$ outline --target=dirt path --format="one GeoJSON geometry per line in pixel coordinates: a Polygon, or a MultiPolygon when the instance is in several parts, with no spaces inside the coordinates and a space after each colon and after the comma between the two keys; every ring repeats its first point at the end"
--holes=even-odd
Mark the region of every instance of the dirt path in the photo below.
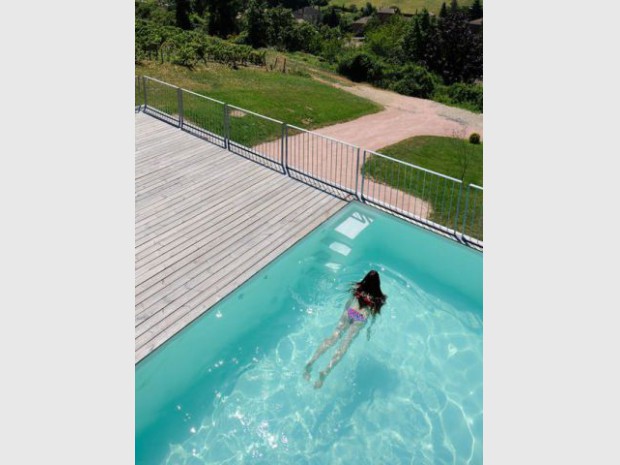
{"type": "Polygon", "coordinates": [[[355,120],[322,128],[314,131],[327,136],[333,137],[367,149],[376,150],[414,136],[425,135],[468,137],[473,131],[483,136],[483,116],[462,109],[450,107],[433,101],[405,96],[389,91],[375,88],[365,84],[351,83],[343,79],[341,84],[314,75],[315,79],[343,90],[375,102],[385,107],[383,111],[361,117],[355,120]]]}
{"type": "MultiPolygon", "coordinates": [[[[323,79],[318,75],[313,75],[315,79],[380,104],[385,110],[347,122],[321,128],[312,132],[354,145],[364,149],[377,150],[414,136],[432,135],[467,138],[473,131],[482,135],[482,115],[451,107],[428,100],[405,96],[366,85],[353,83],[343,78],[330,75],[330,80],[323,79]]],[[[307,132],[296,131],[290,128],[287,142],[288,166],[298,173],[303,173],[336,186],[342,186],[354,193],[362,187],[358,185],[360,169],[357,149],[307,132]]],[[[364,185],[364,194],[366,198],[413,216],[425,219],[431,219],[432,209],[430,204],[399,189],[409,184],[415,175],[409,167],[392,165],[393,176],[398,185],[394,187],[366,178],[364,185]]],[[[280,139],[253,147],[260,153],[266,154],[277,163],[281,147],[280,139]]],[[[440,186],[438,179],[429,179],[429,188],[440,186]]]]}

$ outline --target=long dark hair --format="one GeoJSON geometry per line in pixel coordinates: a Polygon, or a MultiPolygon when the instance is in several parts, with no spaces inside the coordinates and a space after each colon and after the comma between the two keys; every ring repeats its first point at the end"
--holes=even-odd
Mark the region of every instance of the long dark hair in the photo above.
{"type": "Polygon", "coordinates": [[[353,284],[351,290],[358,301],[360,307],[369,307],[373,315],[378,315],[387,298],[387,296],[381,291],[380,284],[380,280],[378,272],[374,270],[370,270],[362,280],[353,284]]]}

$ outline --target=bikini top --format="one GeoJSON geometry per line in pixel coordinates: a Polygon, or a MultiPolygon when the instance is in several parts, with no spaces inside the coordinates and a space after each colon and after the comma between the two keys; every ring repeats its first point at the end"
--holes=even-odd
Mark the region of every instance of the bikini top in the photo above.
{"type": "Polygon", "coordinates": [[[375,304],[372,298],[367,294],[363,292],[358,292],[357,290],[354,294],[355,297],[359,300],[361,299],[365,305],[374,308],[375,304]]]}

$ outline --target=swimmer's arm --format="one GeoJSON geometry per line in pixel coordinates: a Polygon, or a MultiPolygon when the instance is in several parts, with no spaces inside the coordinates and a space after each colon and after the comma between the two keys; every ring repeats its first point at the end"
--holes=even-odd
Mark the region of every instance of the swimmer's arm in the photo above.
{"type": "Polygon", "coordinates": [[[371,335],[371,329],[375,322],[376,317],[374,314],[370,319],[370,323],[367,329],[367,339],[369,342],[371,335]]]}

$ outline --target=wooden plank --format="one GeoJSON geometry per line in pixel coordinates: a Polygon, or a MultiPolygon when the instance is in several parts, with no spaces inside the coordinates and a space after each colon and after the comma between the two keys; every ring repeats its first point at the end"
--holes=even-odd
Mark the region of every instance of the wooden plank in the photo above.
{"type": "Polygon", "coordinates": [[[291,213],[286,207],[296,209],[308,202],[308,197],[301,197],[292,202],[286,198],[281,199],[280,204],[272,204],[265,207],[256,209],[252,214],[246,212],[243,224],[221,225],[216,233],[222,232],[219,237],[210,237],[208,242],[195,249],[190,249],[190,253],[180,260],[174,255],[169,262],[161,264],[161,272],[155,275],[155,281],[147,280],[144,287],[137,286],[136,291],[142,291],[136,298],[136,309],[140,315],[139,310],[147,308],[164,297],[171,299],[172,294],[176,297],[179,293],[174,293],[175,289],[180,293],[184,292],[182,287],[188,278],[196,280],[210,277],[214,270],[212,263],[225,264],[227,254],[232,255],[231,248],[237,251],[246,244],[245,238],[263,234],[266,229],[268,234],[272,234],[275,228],[265,222],[256,221],[256,218],[273,218],[280,219],[285,217],[291,213]],[[162,289],[159,293],[155,291],[162,289]]]}
{"type": "MultiPolygon", "coordinates": [[[[223,188],[220,182],[215,182],[195,197],[186,199],[182,202],[174,206],[168,205],[167,209],[163,209],[159,217],[157,215],[149,217],[143,222],[136,226],[136,244],[141,245],[154,237],[159,237],[167,231],[178,227],[184,224],[193,218],[209,206],[230,198],[238,192],[232,193],[228,190],[223,188]]],[[[267,177],[262,177],[263,173],[260,173],[255,176],[257,185],[262,185],[267,184],[274,179],[267,177]]],[[[252,184],[252,178],[251,177],[236,185],[237,190],[242,189],[248,189],[252,184]]]]}
{"type": "MultiPolygon", "coordinates": [[[[144,224],[154,223],[155,224],[165,217],[160,213],[165,212],[169,216],[173,216],[177,211],[174,206],[179,206],[187,207],[187,200],[190,199],[194,202],[199,202],[213,192],[220,192],[239,179],[239,171],[233,168],[222,169],[221,173],[205,175],[203,180],[199,182],[186,181],[183,186],[175,192],[165,195],[157,195],[152,197],[149,203],[144,202],[136,206],[138,210],[138,216],[136,222],[137,227],[144,224]],[[154,217],[156,221],[152,221],[154,217]]],[[[252,179],[240,178],[246,183],[252,179]]]]}
{"type": "MultiPolygon", "coordinates": [[[[298,241],[300,236],[304,235],[316,227],[315,219],[303,221],[292,234],[288,234],[278,240],[278,246],[274,249],[268,247],[260,250],[258,254],[247,254],[242,259],[231,262],[215,277],[219,278],[209,289],[210,293],[200,293],[191,300],[178,307],[155,325],[148,329],[145,333],[141,333],[136,339],[136,345],[138,350],[144,345],[154,341],[158,345],[168,339],[169,327],[176,328],[181,322],[183,327],[194,319],[199,316],[254,274],[283,252],[291,245],[298,241]],[[237,271],[237,276],[233,277],[230,273],[231,269],[237,271]],[[239,267],[240,263],[245,265],[240,271],[239,267]]],[[[325,218],[330,217],[326,214],[325,218]]]]}
{"type": "MultiPolygon", "coordinates": [[[[221,212],[230,210],[228,203],[217,202],[215,196],[210,199],[209,204],[203,206],[203,208],[197,208],[193,211],[194,215],[184,217],[181,224],[174,228],[158,233],[155,239],[141,243],[136,245],[136,260],[140,260],[145,256],[151,254],[155,248],[166,246],[177,239],[181,238],[187,234],[193,233],[196,228],[207,226],[211,220],[217,218],[221,212]]],[[[232,202],[244,202],[254,197],[255,192],[247,187],[253,184],[259,184],[263,182],[262,180],[254,181],[249,180],[248,184],[240,183],[236,186],[241,190],[225,197],[232,202]]]]}
{"type": "Polygon", "coordinates": [[[310,222],[297,230],[285,240],[281,242],[259,261],[252,263],[252,267],[238,274],[236,278],[220,288],[217,292],[208,296],[205,301],[197,304],[192,308],[188,308],[187,313],[175,321],[169,323],[160,333],[155,335],[152,339],[140,346],[139,347],[137,342],[136,359],[136,363],[162,344],[167,340],[194,320],[199,317],[207,311],[214,305],[227,295],[232,292],[268,264],[310,232],[336,212],[341,209],[344,203],[333,206],[325,210],[319,218],[315,218],[315,222],[310,222]]]}
{"type": "Polygon", "coordinates": [[[136,361],[140,360],[240,285],[343,206],[346,202],[237,155],[145,114],[137,113],[136,121],[136,361]]]}
{"type": "MultiPolygon", "coordinates": [[[[188,249],[196,250],[204,246],[213,246],[212,240],[218,236],[226,235],[231,230],[243,228],[244,224],[248,221],[247,213],[242,209],[233,210],[225,206],[214,211],[206,217],[207,221],[203,222],[189,230],[183,228],[184,233],[177,235],[174,240],[165,244],[159,243],[157,250],[150,249],[146,257],[136,254],[136,266],[142,269],[148,269],[150,275],[154,278],[159,278],[155,267],[163,269],[168,267],[184,258],[187,254],[188,249]],[[175,261],[169,261],[172,257],[175,261]]],[[[268,200],[270,195],[277,195],[279,185],[257,192],[253,190],[247,192],[246,200],[249,208],[256,207],[268,200]]],[[[137,279],[136,291],[144,282],[137,279]]]]}

